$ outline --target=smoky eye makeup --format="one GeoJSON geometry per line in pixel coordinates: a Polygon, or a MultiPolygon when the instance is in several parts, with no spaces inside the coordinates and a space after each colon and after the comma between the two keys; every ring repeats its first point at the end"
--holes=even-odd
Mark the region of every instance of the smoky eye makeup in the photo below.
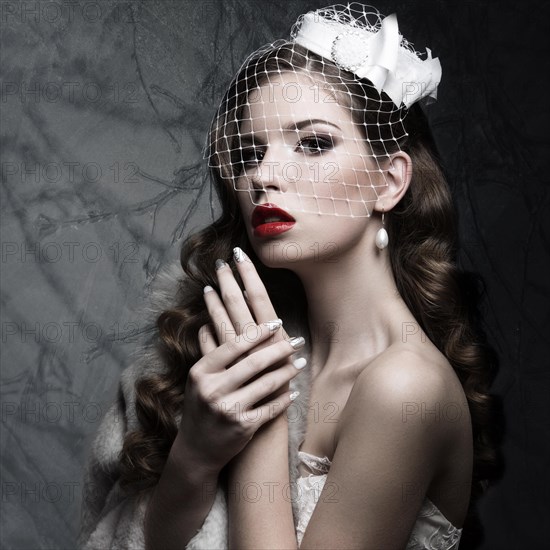
{"type": "Polygon", "coordinates": [[[263,142],[251,135],[241,136],[231,154],[231,162],[237,173],[241,173],[253,166],[256,166],[264,157],[267,146],[263,142]]]}
{"type": "Polygon", "coordinates": [[[338,126],[329,121],[318,119],[308,119],[289,126],[286,129],[296,133],[297,137],[296,150],[310,156],[317,156],[328,152],[334,149],[341,138],[339,136],[342,131],[338,126]]]}
{"type": "Polygon", "coordinates": [[[310,155],[320,155],[333,149],[335,145],[335,141],[333,136],[329,134],[317,133],[312,133],[301,138],[297,144],[297,150],[310,155]]]}
{"type": "Polygon", "coordinates": [[[245,146],[239,149],[239,160],[243,165],[254,164],[262,160],[265,154],[265,146],[249,145],[250,146],[245,146]]]}
{"type": "MultiPolygon", "coordinates": [[[[321,156],[333,150],[343,138],[337,135],[341,130],[338,126],[323,120],[314,120],[308,119],[281,128],[282,135],[280,139],[284,140],[288,146],[292,147],[296,153],[312,157],[321,156]],[[326,128],[313,128],[314,124],[323,123],[326,128]],[[336,135],[325,126],[329,126],[337,130],[336,135]]],[[[238,145],[231,154],[231,160],[235,173],[239,175],[254,168],[261,163],[270,144],[260,136],[253,133],[239,134],[238,145]]]]}

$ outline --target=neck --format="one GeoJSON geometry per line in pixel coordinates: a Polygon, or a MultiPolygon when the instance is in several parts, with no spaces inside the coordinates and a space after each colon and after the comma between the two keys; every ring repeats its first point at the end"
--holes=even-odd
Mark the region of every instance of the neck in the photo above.
{"type": "Polygon", "coordinates": [[[391,269],[388,250],[378,251],[372,240],[367,242],[369,246],[364,246],[341,255],[333,262],[320,260],[296,266],[294,270],[303,283],[308,302],[308,319],[311,335],[311,352],[310,365],[313,378],[322,372],[327,373],[348,369],[359,369],[394,343],[403,341],[403,327],[417,326],[413,316],[398,292],[391,269]]]}

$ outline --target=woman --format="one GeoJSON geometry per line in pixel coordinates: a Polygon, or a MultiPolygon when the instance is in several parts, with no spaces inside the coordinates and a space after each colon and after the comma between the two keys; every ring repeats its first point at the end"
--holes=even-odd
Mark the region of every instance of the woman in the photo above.
{"type": "Polygon", "coordinates": [[[471,499],[479,494],[484,470],[494,457],[486,436],[488,417],[488,361],[473,328],[462,277],[453,262],[454,232],[451,200],[419,100],[436,96],[441,69],[437,59],[422,60],[399,34],[395,16],[372,19],[355,3],[345,9],[327,8],[299,18],[289,42],[279,41],[252,54],[241,67],[222,102],[210,134],[209,159],[223,211],[219,220],[185,242],[180,260],[187,277],[180,282],[176,306],[158,315],[158,364],[135,369],[123,379],[121,400],[103,424],[87,483],[103,489],[84,513],[83,541],[88,547],[207,548],[457,548],[471,499]],[[124,440],[119,462],[112,466],[117,442],[124,440]],[[114,424],[113,417],[124,411],[126,424],[114,424]],[[113,470],[102,477],[108,454],[113,470]]]}

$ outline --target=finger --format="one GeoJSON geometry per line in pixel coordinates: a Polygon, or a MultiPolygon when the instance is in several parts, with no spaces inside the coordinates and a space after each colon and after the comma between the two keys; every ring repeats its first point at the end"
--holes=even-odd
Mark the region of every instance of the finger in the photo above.
{"type": "Polygon", "coordinates": [[[235,330],[230,318],[222,301],[215,290],[209,286],[204,287],[204,300],[213,325],[216,338],[220,345],[224,344],[227,341],[234,339],[235,334],[235,330]]]}
{"type": "MultiPolygon", "coordinates": [[[[220,389],[224,393],[229,393],[236,390],[271,366],[283,361],[287,362],[288,358],[304,345],[303,337],[290,340],[283,340],[261,348],[236,363],[228,372],[220,389]]],[[[270,384],[274,385],[285,374],[294,373],[297,369],[292,364],[288,364],[283,367],[278,368],[274,371],[265,374],[243,388],[246,392],[240,392],[241,399],[247,393],[254,397],[261,392],[262,387],[270,384]]],[[[275,391],[282,384],[279,384],[251,402],[253,403],[275,391]]],[[[306,365],[300,362],[301,367],[306,365]]]]}
{"type": "Polygon", "coordinates": [[[247,255],[237,246],[234,250],[234,255],[236,262],[237,269],[240,275],[246,290],[249,305],[257,322],[261,323],[271,319],[277,318],[277,316],[266,289],[253,263],[247,255]]]}
{"type": "Polygon", "coordinates": [[[250,422],[257,424],[258,428],[286,411],[299,394],[301,392],[293,391],[278,397],[259,407],[243,412],[244,418],[250,422]]]}
{"type": "MultiPolygon", "coordinates": [[[[221,260],[217,260],[216,265],[216,272],[218,279],[220,290],[221,298],[235,330],[237,334],[242,334],[246,325],[256,323],[250,309],[245,300],[242,290],[237,282],[229,265],[221,260]]],[[[269,319],[274,319],[274,316],[269,319]]],[[[266,318],[265,321],[270,320],[266,318]]]]}
{"type": "MultiPolygon", "coordinates": [[[[252,311],[252,306],[250,301],[246,290],[243,290],[243,295],[246,303],[250,310],[252,311]]],[[[280,331],[276,334],[278,335],[281,334],[283,339],[288,339],[290,338],[284,327],[282,327],[280,331]]]]}
{"type": "Polygon", "coordinates": [[[259,325],[255,325],[255,331],[250,326],[244,335],[236,336],[217,347],[198,361],[196,365],[202,370],[210,372],[222,371],[238,359],[244,354],[250,351],[273,335],[282,326],[282,321],[278,319],[259,325]]]}
{"type": "MultiPolygon", "coordinates": [[[[275,393],[280,393],[281,388],[289,383],[290,380],[300,373],[302,368],[308,363],[301,357],[302,361],[297,360],[293,363],[289,363],[265,374],[239,389],[231,395],[231,401],[237,403],[241,403],[243,409],[252,409],[254,405],[275,393]]],[[[284,344],[284,342],[278,342],[277,344],[284,344]]]]}
{"type": "Polygon", "coordinates": [[[218,346],[214,333],[210,325],[207,324],[200,327],[198,334],[199,341],[199,345],[202,356],[204,356],[216,349],[218,346]]]}

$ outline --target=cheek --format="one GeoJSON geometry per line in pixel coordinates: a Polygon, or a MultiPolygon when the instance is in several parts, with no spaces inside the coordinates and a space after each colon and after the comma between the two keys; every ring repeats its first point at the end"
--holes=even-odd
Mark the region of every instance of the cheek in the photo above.
{"type": "Polygon", "coordinates": [[[256,205],[252,201],[251,195],[247,192],[236,191],[236,195],[239,208],[239,212],[241,216],[245,223],[246,231],[250,234],[251,229],[250,227],[250,223],[252,212],[256,205]]]}
{"type": "Polygon", "coordinates": [[[236,196],[241,212],[244,214],[250,210],[254,207],[250,193],[246,191],[235,191],[236,196]]]}
{"type": "Polygon", "coordinates": [[[357,155],[353,156],[345,153],[333,157],[329,160],[319,164],[318,177],[310,182],[311,190],[310,194],[315,197],[321,213],[331,213],[342,216],[361,217],[368,217],[372,211],[374,203],[378,198],[377,188],[381,174],[369,166],[367,157],[357,155]]]}
{"type": "Polygon", "coordinates": [[[335,258],[343,254],[352,249],[357,245],[364,240],[368,225],[368,218],[364,217],[357,217],[353,219],[348,217],[347,222],[340,218],[342,223],[327,224],[330,229],[323,234],[324,240],[319,239],[322,244],[321,249],[331,252],[335,258]]]}

